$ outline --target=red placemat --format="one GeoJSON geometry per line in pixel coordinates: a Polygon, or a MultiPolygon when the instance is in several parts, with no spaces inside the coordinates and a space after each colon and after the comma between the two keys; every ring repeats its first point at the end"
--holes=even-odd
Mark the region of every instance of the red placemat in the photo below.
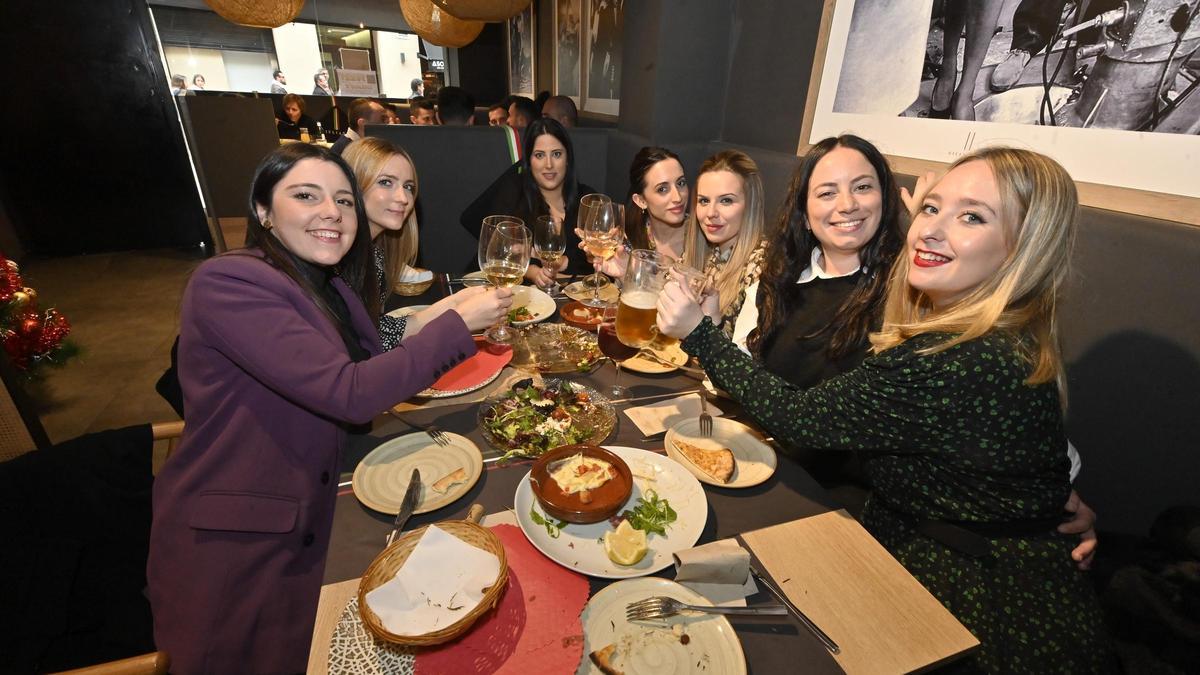
{"type": "Polygon", "coordinates": [[[433,384],[431,389],[443,391],[458,391],[479,386],[489,380],[511,361],[513,354],[512,349],[506,349],[497,354],[485,348],[487,344],[486,338],[478,335],[475,339],[477,350],[476,354],[461,363],[446,373],[433,384]]]}
{"type": "Polygon", "coordinates": [[[589,587],[586,577],[570,571],[551,561],[535,549],[516,526],[497,525],[491,528],[504,543],[509,569],[509,585],[495,611],[484,617],[465,635],[457,640],[418,652],[415,663],[415,675],[473,674],[496,673],[519,675],[534,673],[574,673],[583,655],[583,632],[579,616],[588,599],[589,587]]]}

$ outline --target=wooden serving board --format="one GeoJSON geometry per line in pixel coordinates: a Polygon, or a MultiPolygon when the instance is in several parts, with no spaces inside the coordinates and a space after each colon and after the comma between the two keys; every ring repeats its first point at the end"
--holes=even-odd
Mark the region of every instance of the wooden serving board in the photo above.
{"type": "Polygon", "coordinates": [[[835,660],[848,673],[903,673],[917,671],[956,658],[978,647],[979,641],[856,521],[842,509],[742,534],[742,539],[790,600],[842,648],[835,660]]]}

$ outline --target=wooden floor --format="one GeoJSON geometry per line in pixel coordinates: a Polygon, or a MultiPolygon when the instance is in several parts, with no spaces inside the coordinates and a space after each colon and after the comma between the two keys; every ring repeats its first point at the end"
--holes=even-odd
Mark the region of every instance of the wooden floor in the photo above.
{"type": "Polygon", "coordinates": [[[154,383],[168,365],[170,348],[177,333],[180,301],[188,277],[202,259],[199,250],[172,250],[139,251],[48,259],[28,258],[21,267],[27,284],[37,289],[40,308],[57,307],[72,324],[72,336],[83,352],[62,369],[49,369],[47,378],[31,391],[43,424],[52,442],[60,442],[82,434],[140,423],[175,420],[179,418],[154,389],[154,383]]]}

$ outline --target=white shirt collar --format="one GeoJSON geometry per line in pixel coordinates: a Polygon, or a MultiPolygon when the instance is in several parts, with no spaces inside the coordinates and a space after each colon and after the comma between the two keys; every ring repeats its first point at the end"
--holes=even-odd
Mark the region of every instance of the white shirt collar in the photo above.
{"type": "Polygon", "coordinates": [[[861,268],[861,266],[844,274],[830,274],[825,271],[823,265],[823,255],[820,246],[814,246],[810,259],[810,265],[801,273],[797,283],[800,284],[807,283],[815,279],[829,279],[849,276],[858,272],[861,268]]]}
{"type": "Polygon", "coordinates": [[[344,135],[352,141],[360,140],[361,138],[353,128],[348,128],[344,135]]]}

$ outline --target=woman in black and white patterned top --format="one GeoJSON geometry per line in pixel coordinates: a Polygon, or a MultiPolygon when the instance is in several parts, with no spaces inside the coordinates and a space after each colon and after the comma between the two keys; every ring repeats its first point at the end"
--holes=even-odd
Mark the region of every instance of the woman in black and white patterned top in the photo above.
{"type": "MultiPolygon", "coordinates": [[[[384,139],[371,137],[355,141],[346,148],[343,157],[354,171],[362,193],[372,239],[375,268],[380,290],[379,307],[383,306],[392,289],[415,260],[418,248],[418,230],[415,211],[418,183],[414,164],[404,149],[384,139]]],[[[477,287],[467,289],[438,301],[427,308],[404,317],[392,317],[380,311],[379,323],[380,339],[385,350],[390,350],[447,310],[465,308],[467,303],[511,303],[511,292],[497,293],[492,289],[477,287]]]]}

